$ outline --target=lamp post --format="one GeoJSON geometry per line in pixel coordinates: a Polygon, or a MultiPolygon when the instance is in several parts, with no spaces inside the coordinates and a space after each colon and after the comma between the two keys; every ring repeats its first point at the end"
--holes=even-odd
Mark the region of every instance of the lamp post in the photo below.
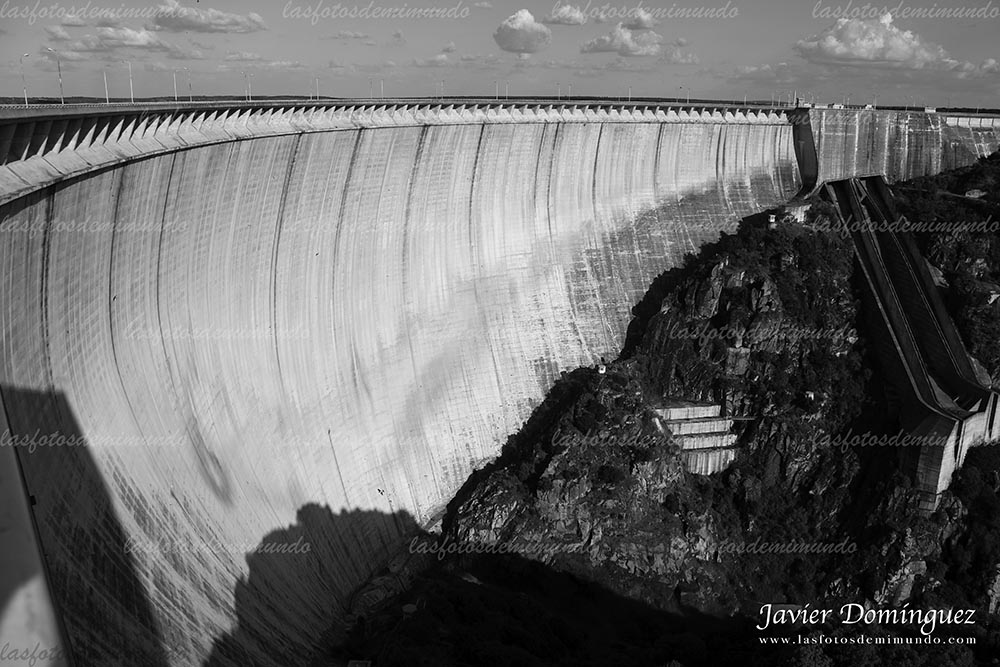
{"type": "Polygon", "coordinates": [[[103,77],[106,97],[106,104],[110,104],[109,92],[107,78],[106,70],[102,70],[103,77]]]}
{"type": "Polygon", "coordinates": [[[59,52],[51,47],[46,47],[46,51],[54,53],[56,58],[60,90],[60,96],[61,104],[65,104],[63,85],[63,81],[61,71],[61,60],[59,57],[59,52]]]}
{"type": "Polygon", "coordinates": [[[315,77],[315,90],[316,100],[318,101],[320,97],[320,81],[319,77],[315,77]]]}
{"type": "Polygon", "coordinates": [[[248,94],[248,79],[246,71],[240,71],[244,78],[244,101],[249,101],[248,94]]]}
{"type": "Polygon", "coordinates": [[[27,90],[26,86],[26,82],[23,67],[23,59],[30,56],[30,54],[26,53],[20,57],[20,70],[22,81],[22,86],[24,97],[24,102],[26,107],[29,106],[27,90]]]}
{"type": "Polygon", "coordinates": [[[558,81],[557,84],[557,100],[561,100],[561,85],[558,81]]]}
{"type": "Polygon", "coordinates": [[[120,62],[127,64],[129,71],[130,98],[130,102],[134,105],[134,90],[133,85],[132,66],[130,61],[124,60],[120,62]]]}
{"type": "Polygon", "coordinates": [[[177,70],[176,69],[172,71],[173,77],[173,89],[175,102],[179,101],[178,100],[177,82],[176,79],[177,70]]]}
{"type": "Polygon", "coordinates": [[[248,73],[248,101],[251,102],[253,101],[252,96],[252,81],[254,77],[254,73],[248,73]]]}
{"type": "Polygon", "coordinates": [[[505,81],[505,99],[509,100],[509,81],[505,81]]]}
{"type": "Polygon", "coordinates": [[[495,87],[495,100],[499,101],[499,82],[500,81],[496,80],[494,81],[495,87]]]}
{"type": "Polygon", "coordinates": [[[568,88],[567,99],[571,99],[572,97],[572,84],[568,82],[568,88]]]}
{"type": "Polygon", "coordinates": [[[383,100],[384,98],[384,79],[380,79],[380,96],[383,100]]]}
{"type": "Polygon", "coordinates": [[[191,79],[191,73],[189,68],[186,67],[182,69],[186,74],[189,92],[189,103],[193,101],[193,91],[191,79]]]}

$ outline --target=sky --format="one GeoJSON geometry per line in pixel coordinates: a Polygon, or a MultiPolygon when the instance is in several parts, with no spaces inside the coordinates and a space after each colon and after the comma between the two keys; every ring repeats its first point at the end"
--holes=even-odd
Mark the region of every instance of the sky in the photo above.
{"type": "Polygon", "coordinates": [[[173,95],[175,78],[179,94],[244,96],[249,85],[255,95],[311,95],[318,87],[320,94],[347,97],[460,95],[536,95],[687,97],[706,99],[788,99],[793,93],[809,101],[931,106],[1000,107],[1000,0],[963,4],[933,2],[881,4],[819,0],[676,2],[524,0],[221,0],[154,0],[147,2],[0,0],[0,96],[22,97],[22,70],[29,97],[59,95],[58,63],[62,68],[65,95],[103,97],[105,73],[111,97],[128,97],[130,62],[135,98],[173,95]]]}

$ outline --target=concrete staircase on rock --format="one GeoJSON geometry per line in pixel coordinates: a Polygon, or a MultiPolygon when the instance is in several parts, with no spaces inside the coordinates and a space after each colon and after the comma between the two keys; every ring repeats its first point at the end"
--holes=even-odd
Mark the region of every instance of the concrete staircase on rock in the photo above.
{"type": "Polygon", "coordinates": [[[692,473],[706,475],[721,471],[730,465],[735,458],[737,434],[732,432],[734,419],[720,416],[721,406],[714,404],[695,404],[691,403],[655,409],[664,427],[669,430],[681,446],[688,470],[692,473]]]}

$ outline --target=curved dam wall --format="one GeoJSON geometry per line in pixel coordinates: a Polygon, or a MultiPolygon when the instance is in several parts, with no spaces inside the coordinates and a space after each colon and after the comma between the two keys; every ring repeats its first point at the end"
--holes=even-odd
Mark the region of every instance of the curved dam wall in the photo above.
{"type": "MultiPolygon", "coordinates": [[[[302,665],[321,632],[343,615],[348,593],[385,562],[406,533],[435,517],[475,466],[493,457],[537,405],[560,372],[618,355],[633,307],[653,278],[748,215],[789,200],[801,188],[790,123],[706,115],[668,121],[427,123],[291,133],[166,151],[71,176],[0,207],[0,316],[4,345],[0,361],[0,396],[31,499],[49,581],[77,665],[302,665]]],[[[59,159],[48,157],[41,182],[52,181],[59,159]]],[[[18,179],[31,181],[22,162],[18,179]]]]}
{"type": "MultiPolygon", "coordinates": [[[[937,113],[852,109],[808,109],[808,124],[812,134],[818,166],[817,184],[867,175],[884,175],[890,183],[934,174],[973,163],[977,159],[995,152],[1000,146],[1000,119],[987,117],[952,116],[937,113]]],[[[805,122],[805,115],[797,121],[805,122]]]]}

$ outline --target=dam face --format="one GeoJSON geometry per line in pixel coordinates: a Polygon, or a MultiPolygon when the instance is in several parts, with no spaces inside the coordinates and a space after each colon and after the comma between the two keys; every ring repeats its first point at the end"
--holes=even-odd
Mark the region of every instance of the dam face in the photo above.
{"type": "Polygon", "coordinates": [[[424,122],[402,127],[389,123],[191,144],[101,164],[26,193],[0,207],[0,323],[5,341],[0,361],[0,393],[9,436],[21,444],[18,453],[56,606],[77,665],[302,665],[321,632],[342,615],[348,594],[386,560],[408,531],[435,518],[475,466],[497,455],[562,371],[618,356],[631,312],[654,278],[749,214],[781,204],[801,189],[791,124],[781,115],[694,113],[663,117],[579,118],[549,122],[424,122]]]}
{"type": "MultiPolygon", "coordinates": [[[[976,159],[990,154],[997,150],[1000,133],[1000,118],[958,116],[945,114],[904,111],[851,109],[809,109],[807,118],[813,137],[818,168],[817,184],[869,175],[884,175],[890,183],[930,175],[974,163],[976,159]]],[[[805,124],[805,115],[797,119],[805,124]]]]}

